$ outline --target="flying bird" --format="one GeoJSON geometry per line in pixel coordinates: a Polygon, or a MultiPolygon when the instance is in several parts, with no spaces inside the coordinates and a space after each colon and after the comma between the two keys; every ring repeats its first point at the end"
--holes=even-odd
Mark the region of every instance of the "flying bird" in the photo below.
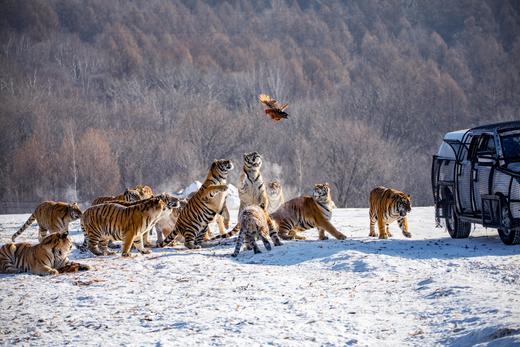
{"type": "Polygon", "coordinates": [[[259,94],[259,100],[260,102],[267,106],[267,107],[264,111],[267,115],[271,117],[274,121],[279,121],[283,119],[288,119],[288,114],[283,111],[287,108],[288,104],[280,104],[269,96],[264,94],[259,94]]]}

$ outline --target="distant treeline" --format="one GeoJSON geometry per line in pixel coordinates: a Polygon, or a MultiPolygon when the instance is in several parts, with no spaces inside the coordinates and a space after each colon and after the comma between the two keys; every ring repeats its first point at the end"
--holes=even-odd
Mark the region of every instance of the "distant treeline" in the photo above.
{"type": "Polygon", "coordinates": [[[255,1],[251,0],[207,1],[4,0],[0,4],[0,198],[3,204],[35,202],[46,199],[88,201],[99,195],[114,194],[141,182],[160,190],[175,190],[204,177],[213,158],[232,158],[238,166],[230,181],[236,183],[244,152],[255,150],[264,155],[264,177],[281,179],[291,196],[308,192],[314,183],[328,181],[333,186],[333,197],[339,207],[367,206],[368,191],[376,185],[390,186],[411,193],[415,205],[431,204],[430,160],[444,132],[494,121],[520,119],[520,1],[450,1],[383,0],[323,1],[293,0],[255,1]],[[262,92],[289,103],[289,120],[276,124],[264,115],[256,96],[262,92]]]}

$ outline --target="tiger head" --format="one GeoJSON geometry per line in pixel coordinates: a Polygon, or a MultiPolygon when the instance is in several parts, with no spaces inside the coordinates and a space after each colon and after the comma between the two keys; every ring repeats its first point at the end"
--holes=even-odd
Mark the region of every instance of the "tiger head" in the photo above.
{"type": "Polygon", "coordinates": [[[76,202],[73,203],[68,205],[68,213],[71,219],[74,220],[81,218],[82,213],[78,204],[76,202]]]}
{"type": "Polygon", "coordinates": [[[261,155],[257,152],[252,152],[248,153],[244,153],[244,167],[249,170],[252,169],[258,170],[261,166],[262,164],[262,159],[261,155]]]}
{"type": "Polygon", "coordinates": [[[140,199],[146,199],[151,197],[154,195],[153,192],[152,188],[149,186],[140,184],[135,187],[131,190],[134,190],[138,192],[140,196],[140,199]]]}
{"type": "Polygon", "coordinates": [[[278,197],[281,194],[282,188],[280,181],[276,180],[273,180],[267,184],[267,192],[269,197],[274,198],[278,197]]]}
{"type": "Polygon", "coordinates": [[[141,197],[140,192],[134,189],[126,189],[124,193],[124,197],[125,201],[129,202],[133,202],[141,200],[141,197]]]}
{"type": "Polygon", "coordinates": [[[328,203],[331,198],[330,191],[330,187],[328,183],[324,183],[322,184],[315,184],[313,192],[313,196],[314,200],[325,203],[328,203]]]}
{"type": "Polygon", "coordinates": [[[411,196],[408,194],[403,193],[399,193],[396,202],[397,212],[398,210],[400,217],[405,217],[407,213],[411,212],[411,196]]]}
{"type": "Polygon", "coordinates": [[[180,207],[180,204],[179,199],[171,195],[166,193],[163,193],[157,196],[165,203],[165,208],[170,209],[176,209],[180,207]]]}
{"type": "Polygon", "coordinates": [[[62,265],[61,262],[66,262],[69,255],[72,249],[72,241],[70,237],[68,237],[68,232],[63,233],[54,233],[44,238],[40,244],[41,247],[48,250],[50,249],[54,255],[54,266],[58,267],[62,265]]]}
{"type": "Polygon", "coordinates": [[[226,179],[230,171],[234,168],[233,164],[230,160],[222,159],[214,160],[211,166],[210,173],[213,177],[221,177],[224,179],[226,179]]]}

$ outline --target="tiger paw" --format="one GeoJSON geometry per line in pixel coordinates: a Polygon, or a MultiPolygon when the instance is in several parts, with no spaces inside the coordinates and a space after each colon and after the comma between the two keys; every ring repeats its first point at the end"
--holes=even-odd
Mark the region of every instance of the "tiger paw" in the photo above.
{"type": "Polygon", "coordinates": [[[45,275],[55,275],[59,274],[59,271],[55,269],[51,269],[47,271],[48,272],[43,274],[45,275]]]}
{"type": "Polygon", "coordinates": [[[323,235],[324,236],[320,235],[319,238],[319,240],[328,240],[329,238],[327,236],[323,235]]]}
{"type": "Polygon", "coordinates": [[[380,234],[379,237],[379,239],[388,239],[388,235],[384,234],[380,234]]]}
{"type": "Polygon", "coordinates": [[[407,232],[403,232],[403,235],[408,238],[411,238],[412,234],[411,236],[411,233],[407,232]]]}
{"type": "Polygon", "coordinates": [[[83,264],[79,264],[78,269],[78,271],[86,271],[91,270],[91,267],[89,265],[83,264]]]}
{"type": "Polygon", "coordinates": [[[128,252],[124,252],[120,255],[123,257],[127,258],[131,258],[133,256],[128,252]]]}
{"type": "Polygon", "coordinates": [[[375,232],[370,232],[368,236],[371,237],[377,237],[377,234],[373,233],[375,232]]]}
{"type": "Polygon", "coordinates": [[[306,240],[306,237],[298,235],[296,235],[295,234],[294,239],[299,240],[306,240]]]}
{"type": "Polygon", "coordinates": [[[336,239],[341,240],[345,240],[346,238],[346,236],[345,235],[340,233],[340,235],[339,233],[336,237],[336,239]]]}
{"type": "Polygon", "coordinates": [[[196,244],[195,244],[192,242],[185,242],[185,244],[184,244],[186,248],[191,249],[200,249],[201,247],[200,245],[196,244]]]}
{"type": "Polygon", "coordinates": [[[152,253],[151,250],[148,249],[147,249],[140,250],[140,253],[143,254],[150,254],[152,253]]]}

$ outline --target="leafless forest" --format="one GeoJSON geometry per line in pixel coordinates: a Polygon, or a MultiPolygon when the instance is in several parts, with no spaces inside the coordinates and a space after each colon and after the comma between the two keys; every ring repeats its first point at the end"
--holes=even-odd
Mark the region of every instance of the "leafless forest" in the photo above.
{"type": "Polygon", "coordinates": [[[119,193],[126,187],[144,182],[159,190],[175,190],[204,177],[212,159],[231,158],[238,164],[230,183],[236,181],[244,152],[256,150],[264,155],[264,177],[281,179],[292,196],[307,191],[316,182],[330,181],[337,206],[366,206],[368,193],[373,186],[382,184],[412,193],[414,205],[431,204],[430,162],[444,132],[490,122],[520,118],[520,2],[514,0],[496,1],[416,1],[378,0],[326,1],[293,0],[163,1],[54,0],[50,1],[3,0],[0,6],[0,212],[7,212],[45,199],[90,201],[94,196],[119,193]],[[256,96],[262,92],[289,103],[287,122],[275,123],[265,116],[256,96]]]}

